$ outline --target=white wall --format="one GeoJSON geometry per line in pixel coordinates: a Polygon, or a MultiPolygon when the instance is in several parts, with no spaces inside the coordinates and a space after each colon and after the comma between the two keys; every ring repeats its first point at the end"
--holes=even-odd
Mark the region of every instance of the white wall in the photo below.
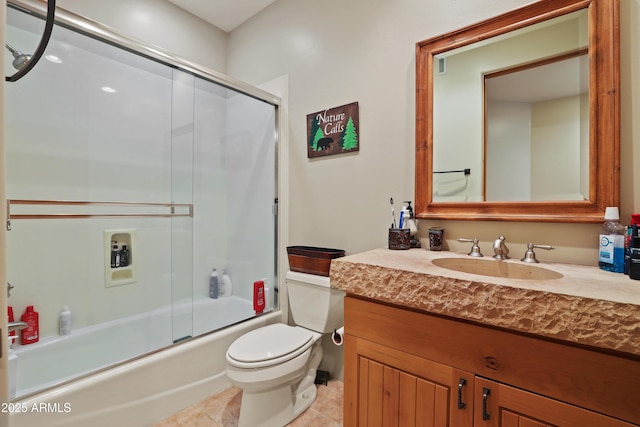
{"type": "Polygon", "coordinates": [[[584,140],[581,134],[585,118],[580,116],[581,96],[572,96],[564,98],[536,103],[532,105],[532,124],[531,133],[532,141],[531,166],[532,176],[531,180],[532,200],[583,200],[580,190],[581,162],[581,144],[584,140]]]}
{"type": "Polygon", "coordinates": [[[57,0],[56,6],[114,28],[123,33],[130,36],[158,46],[183,58],[220,72],[225,72],[226,66],[226,33],[167,1],[162,0],[57,0]]]}
{"type": "MultiPolygon", "coordinates": [[[[290,243],[344,248],[349,254],[387,245],[387,227],[391,221],[388,201],[391,195],[397,201],[414,198],[415,42],[453,30],[526,4],[530,0],[473,1],[353,0],[347,1],[278,0],[260,14],[231,32],[228,38],[227,73],[255,85],[286,73],[289,77],[291,197],[290,243]],[[309,161],[306,157],[305,114],[354,101],[360,102],[360,153],[309,161]]],[[[467,247],[454,241],[457,237],[478,237],[485,248],[500,234],[505,234],[514,257],[524,253],[527,242],[556,245],[559,249],[540,254],[540,258],[594,265],[597,261],[597,224],[577,224],[517,223],[439,220],[420,222],[422,236],[430,225],[443,225],[449,249],[464,251],[467,247]]],[[[640,169],[634,172],[633,163],[640,161],[640,123],[633,119],[640,107],[640,0],[621,1],[622,149],[622,218],[628,218],[632,212],[640,212],[640,189],[633,184],[640,181],[640,169]]]]}
{"type": "Polygon", "coordinates": [[[530,135],[531,125],[531,105],[527,103],[487,100],[487,116],[492,118],[488,120],[487,131],[487,140],[491,142],[486,145],[487,156],[486,165],[486,196],[488,201],[508,201],[531,200],[531,158],[532,144],[530,135]]]}

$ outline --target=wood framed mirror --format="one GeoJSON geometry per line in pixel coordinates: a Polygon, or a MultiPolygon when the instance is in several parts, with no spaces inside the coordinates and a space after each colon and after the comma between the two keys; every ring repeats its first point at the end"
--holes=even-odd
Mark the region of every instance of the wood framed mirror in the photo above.
{"type": "Polygon", "coordinates": [[[619,0],[541,0],[485,21],[416,44],[416,162],[415,213],[417,218],[479,220],[570,222],[602,222],[606,206],[619,206],[620,165],[619,58],[619,0]],[[515,97],[520,87],[540,95],[554,82],[560,87],[576,86],[576,92],[548,95],[546,99],[525,100],[515,97]],[[496,75],[514,77],[522,71],[529,73],[521,80],[499,93],[493,88],[496,75]],[[562,80],[560,65],[574,69],[573,74],[562,80]],[[535,88],[535,79],[548,82],[543,87],[535,88]],[[559,117],[571,116],[570,121],[560,123],[559,117]],[[494,111],[506,111],[507,115],[495,116],[494,111]],[[522,128],[514,126],[519,121],[525,122],[522,128]],[[555,67],[542,72],[549,63],[555,67]]]}

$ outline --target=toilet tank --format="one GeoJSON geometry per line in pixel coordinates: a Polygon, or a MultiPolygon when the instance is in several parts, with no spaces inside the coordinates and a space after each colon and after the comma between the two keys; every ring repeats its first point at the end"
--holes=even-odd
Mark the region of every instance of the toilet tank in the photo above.
{"type": "Polygon", "coordinates": [[[331,289],[329,277],[289,271],[286,276],[287,289],[290,308],[294,323],[299,326],[321,333],[328,333],[343,326],[344,316],[344,309],[343,302],[345,294],[343,290],[331,289]]]}

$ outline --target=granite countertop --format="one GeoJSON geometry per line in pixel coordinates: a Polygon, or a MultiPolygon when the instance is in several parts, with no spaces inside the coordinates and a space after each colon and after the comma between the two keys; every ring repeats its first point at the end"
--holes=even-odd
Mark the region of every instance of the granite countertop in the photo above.
{"type": "MultiPolygon", "coordinates": [[[[640,282],[622,274],[606,272],[594,267],[543,262],[534,266],[560,273],[563,277],[545,280],[525,279],[508,279],[456,271],[433,264],[434,260],[445,258],[470,259],[468,255],[451,252],[435,252],[419,249],[400,251],[378,249],[332,260],[330,273],[331,287],[345,291],[350,295],[358,296],[432,313],[556,339],[640,356],[640,282]]],[[[527,265],[516,259],[499,261],[486,256],[481,259],[490,262],[527,265]]]]}

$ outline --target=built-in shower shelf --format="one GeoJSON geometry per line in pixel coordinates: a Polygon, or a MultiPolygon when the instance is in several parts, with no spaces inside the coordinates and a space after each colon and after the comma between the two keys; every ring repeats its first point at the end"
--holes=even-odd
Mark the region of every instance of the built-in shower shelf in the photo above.
{"type": "Polygon", "coordinates": [[[135,257],[134,252],[137,248],[135,229],[125,229],[121,230],[104,230],[104,256],[105,278],[105,287],[112,287],[136,283],[135,257]],[[128,253],[125,257],[122,252],[125,246],[128,253]]]}

